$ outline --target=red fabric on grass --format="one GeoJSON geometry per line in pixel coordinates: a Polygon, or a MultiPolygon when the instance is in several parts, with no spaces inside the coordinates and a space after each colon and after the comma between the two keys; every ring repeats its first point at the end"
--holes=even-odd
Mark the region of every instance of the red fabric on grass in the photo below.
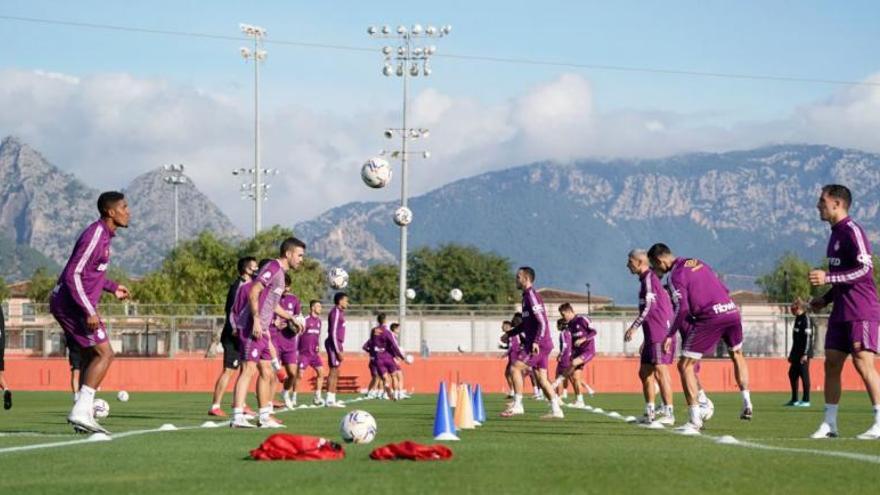
{"type": "Polygon", "coordinates": [[[371,459],[376,460],[445,460],[451,458],[453,454],[449,448],[443,445],[424,445],[409,441],[405,441],[397,444],[388,444],[377,448],[372,451],[370,455],[371,459]]]}
{"type": "Polygon", "coordinates": [[[319,437],[308,436],[283,433],[278,433],[269,436],[258,448],[250,451],[251,457],[256,460],[304,460],[308,461],[319,460],[335,460],[345,458],[345,453],[341,445],[319,437]]]}

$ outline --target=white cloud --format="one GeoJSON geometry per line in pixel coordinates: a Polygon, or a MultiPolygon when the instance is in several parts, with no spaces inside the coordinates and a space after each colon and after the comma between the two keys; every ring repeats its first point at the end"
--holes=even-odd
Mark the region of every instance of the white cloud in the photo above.
{"type": "MultiPolygon", "coordinates": [[[[668,111],[632,110],[598,113],[591,83],[579,75],[563,74],[505,102],[489,104],[471,98],[453,97],[428,87],[412,97],[410,125],[431,128],[431,137],[412,146],[433,151],[432,159],[412,162],[412,193],[420,193],[460,178],[491,170],[546,159],[566,161],[582,157],[657,157],[686,151],[734,149],[786,141],[823,143],[880,152],[880,86],[859,86],[840,91],[827,99],[794,110],[791,116],[772,122],[746,123],[726,128],[707,126],[700,117],[668,111]]],[[[15,134],[42,152],[52,162],[95,187],[121,187],[142,172],[167,163],[184,163],[197,184],[245,231],[249,231],[251,204],[238,198],[238,183],[230,169],[253,164],[253,123],[249,97],[240,101],[237,94],[218,94],[153,79],[141,79],[125,74],[104,74],[80,77],[44,71],[0,70],[0,134],[15,134]]],[[[266,222],[290,225],[352,200],[388,200],[397,196],[396,185],[380,192],[363,187],[358,176],[359,163],[382,148],[393,149],[400,143],[382,138],[384,127],[399,127],[399,108],[377,109],[349,115],[326,114],[316,105],[299,102],[280,108],[263,108],[263,166],[282,169],[282,175],[272,178],[272,203],[266,207],[266,222]]],[[[869,81],[880,82],[880,74],[869,81]]]]}

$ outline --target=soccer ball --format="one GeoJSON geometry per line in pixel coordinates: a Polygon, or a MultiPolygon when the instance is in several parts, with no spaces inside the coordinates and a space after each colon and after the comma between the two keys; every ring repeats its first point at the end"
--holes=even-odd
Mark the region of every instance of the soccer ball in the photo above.
{"type": "Polygon", "coordinates": [[[123,390],[117,393],[117,399],[121,402],[127,402],[129,399],[129,393],[123,390]]]}
{"type": "Polygon", "coordinates": [[[95,399],[93,405],[93,414],[95,418],[102,419],[108,417],[110,410],[110,406],[105,400],[101,399],[95,399]]]}
{"type": "Polygon", "coordinates": [[[372,442],[376,435],[377,431],[377,427],[375,419],[370,413],[360,410],[353,410],[345,415],[342,420],[340,426],[341,436],[346,443],[364,444],[372,442]]]}
{"type": "Polygon", "coordinates": [[[453,301],[458,302],[462,300],[463,296],[463,294],[461,290],[457,288],[455,288],[450,291],[450,297],[453,301]]]}
{"type": "Polygon", "coordinates": [[[343,269],[339,267],[333,267],[328,273],[328,277],[331,288],[338,290],[347,287],[349,279],[348,273],[343,269]]]}
{"type": "Polygon", "coordinates": [[[402,206],[395,211],[393,217],[394,221],[397,225],[402,227],[408,225],[412,222],[413,216],[412,211],[408,208],[402,206]]]}
{"type": "Polygon", "coordinates": [[[708,421],[713,417],[714,413],[714,404],[710,398],[706,397],[705,401],[699,401],[700,413],[701,417],[703,421],[708,421]]]}
{"type": "Polygon", "coordinates": [[[368,160],[363,164],[361,171],[361,176],[363,181],[368,187],[375,188],[383,188],[391,181],[392,171],[390,164],[383,158],[376,157],[368,160]]]}
{"type": "Polygon", "coordinates": [[[412,364],[414,361],[414,359],[413,355],[409,354],[408,353],[405,357],[405,362],[408,364],[412,364]]]}
{"type": "Polygon", "coordinates": [[[416,291],[414,289],[410,288],[406,290],[405,294],[407,299],[411,300],[415,299],[416,295],[416,291]]]}
{"type": "Polygon", "coordinates": [[[294,316],[293,321],[295,324],[301,328],[305,328],[305,318],[302,314],[298,314],[294,316]]]}

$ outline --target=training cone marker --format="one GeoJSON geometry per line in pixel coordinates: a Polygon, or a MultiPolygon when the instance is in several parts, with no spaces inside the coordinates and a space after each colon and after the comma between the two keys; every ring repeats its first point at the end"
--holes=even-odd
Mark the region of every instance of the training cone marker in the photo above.
{"type": "Polygon", "coordinates": [[[216,428],[220,425],[213,421],[205,421],[207,422],[202,423],[201,427],[204,428],[216,428]]]}
{"type": "Polygon", "coordinates": [[[455,435],[448,401],[445,383],[441,382],[438,395],[436,408],[433,434],[436,441],[456,441],[460,439],[455,435]]]}
{"type": "Polygon", "coordinates": [[[102,433],[99,432],[91,434],[88,438],[88,441],[92,442],[111,441],[112,439],[109,435],[102,433]]]}
{"type": "Polygon", "coordinates": [[[484,405],[481,386],[477,384],[474,391],[474,412],[475,420],[482,424],[486,422],[487,418],[484,405]]]}
{"type": "Polygon", "coordinates": [[[637,418],[634,416],[628,416],[625,418],[625,422],[630,423],[635,423],[637,422],[637,418]]]}
{"type": "Polygon", "coordinates": [[[476,402],[476,386],[472,388],[469,384],[467,387],[467,396],[471,410],[474,423],[475,426],[478,427],[482,425],[478,417],[478,408],[476,402]]]}
{"type": "Polygon", "coordinates": [[[621,414],[615,411],[608,413],[608,416],[615,419],[619,419],[622,418],[621,414]]]}
{"type": "Polygon", "coordinates": [[[461,429],[476,429],[476,424],[474,420],[474,414],[469,386],[466,384],[462,384],[461,389],[460,402],[459,400],[460,407],[463,411],[462,415],[463,419],[461,429]]]}
{"type": "Polygon", "coordinates": [[[160,432],[161,431],[173,431],[178,430],[176,426],[172,424],[164,424],[159,427],[160,432]]]}
{"type": "Polygon", "coordinates": [[[716,443],[720,444],[735,445],[739,443],[739,442],[735,437],[728,435],[724,435],[717,439],[716,443]]]}
{"type": "Polygon", "coordinates": [[[448,396],[449,400],[449,404],[451,408],[456,409],[457,407],[457,403],[459,388],[458,384],[451,384],[450,391],[448,396]]]}

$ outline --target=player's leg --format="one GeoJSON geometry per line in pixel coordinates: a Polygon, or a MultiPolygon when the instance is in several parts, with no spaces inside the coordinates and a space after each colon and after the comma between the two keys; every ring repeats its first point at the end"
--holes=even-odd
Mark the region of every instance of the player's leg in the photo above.
{"type": "Polygon", "coordinates": [[[790,356],[791,360],[789,366],[788,374],[790,385],[791,394],[790,399],[784,406],[794,406],[798,401],[798,384],[800,376],[800,369],[799,371],[800,363],[790,356]]]}
{"type": "Polygon", "coordinates": [[[338,362],[335,359],[335,354],[332,350],[328,349],[328,354],[329,374],[328,379],[327,402],[327,406],[335,406],[339,372],[338,362]]]}
{"type": "Polygon", "coordinates": [[[543,417],[549,419],[560,419],[564,417],[560,404],[560,400],[553,387],[547,373],[546,358],[542,360],[539,356],[539,361],[537,364],[536,378],[541,389],[548,398],[551,408],[551,412],[543,417]]]}
{"type": "Polygon", "coordinates": [[[655,384],[654,375],[655,369],[653,365],[645,362],[640,364],[638,375],[642,385],[643,395],[645,402],[645,410],[642,422],[647,423],[653,423],[655,416],[655,384]]]}
{"type": "Polygon", "coordinates": [[[576,399],[573,407],[582,408],[586,406],[583,397],[583,390],[581,384],[583,373],[582,368],[577,368],[570,380],[576,399]]]}
{"type": "Polygon", "coordinates": [[[241,370],[235,383],[233,395],[233,419],[229,426],[236,427],[246,427],[244,428],[255,427],[246,418],[244,410],[247,396],[251,381],[258,373],[256,361],[249,360],[242,363],[241,370]]]}
{"type": "Polygon", "coordinates": [[[658,364],[654,366],[654,378],[659,385],[662,402],[664,406],[663,416],[660,420],[661,423],[670,425],[674,424],[673,394],[671,378],[667,364],[658,364]]]}
{"type": "MultiPolygon", "coordinates": [[[[324,388],[324,384],[327,378],[327,373],[322,365],[317,365],[314,369],[316,373],[316,381],[315,394],[313,402],[319,405],[324,405],[325,403],[322,397],[322,392],[324,388]]],[[[329,393],[329,387],[328,390],[329,393]]]]}
{"type": "Polygon", "coordinates": [[[863,347],[863,350],[853,353],[853,363],[863,381],[873,407],[874,419],[873,424],[870,429],[857,436],[861,439],[880,439],[880,379],[875,367],[875,353],[863,347]]]}
{"type": "Polygon", "coordinates": [[[682,383],[686,402],[688,404],[689,416],[689,422],[684,427],[692,427],[698,430],[702,427],[702,420],[700,412],[700,408],[697,399],[698,389],[696,376],[694,369],[697,359],[691,357],[683,356],[679,359],[678,368],[682,383]]]}
{"type": "Polygon", "coordinates": [[[222,399],[230,380],[240,368],[240,351],[236,343],[237,339],[233,338],[224,340],[221,343],[223,347],[223,367],[221,373],[216,381],[212,398],[212,404],[208,414],[213,416],[224,417],[226,416],[221,407],[222,399]]]}
{"type": "MultiPolygon", "coordinates": [[[[837,437],[837,411],[841,393],[841,373],[848,353],[827,347],[829,336],[826,333],[826,342],[824,372],[825,370],[824,389],[825,409],[824,420],[817,431],[811,436],[814,438],[830,438],[837,437]]],[[[832,332],[832,326],[829,324],[829,333],[832,332]]]]}
{"type": "Polygon", "coordinates": [[[501,413],[501,417],[508,417],[525,413],[522,400],[524,381],[523,376],[528,369],[528,367],[523,361],[517,360],[511,366],[511,377],[513,384],[514,395],[513,402],[505,411],[501,413]]]}
{"type": "MultiPolygon", "coordinates": [[[[268,359],[261,359],[258,364],[258,369],[259,375],[257,383],[257,395],[259,410],[258,425],[263,428],[282,428],[283,426],[272,416],[273,410],[272,400],[275,382],[275,372],[271,357],[268,359]]],[[[269,356],[260,356],[264,358],[269,356]]]]}
{"type": "Polygon", "coordinates": [[[284,362],[284,368],[287,375],[284,382],[283,399],[287,408],[292,410],[297,404],[297,399],[295,389],[296,376],[298,372],[298,368],[294,362],[284,362]]]}
{"type": "Polygon", "coordinates": [[[748,366],[742,350],[743,342],[743,336],[741,320],[737,314],[736,320],[727,325],[723,330],[722,339],[728,347],[728,352],[734,366],[734,375],[741,392],[742,398],[742,407],[740,419],[747,420],[751,420],[753,415],[753,408],[750,396],[748,366]]]}
{"type": "MultiPolygon", "coordinates": [[[[0,332],[0,388],[3,392],[3,406],[6,411],[12,408],[12,393],[9,389],[8,384],[5,378],[5,345],[6,343],[5,331],[0,332]]],[[[0,312],[0,318],[3,318],[2,312],[0,312]]]]}
{"type": "Polygon", "coordinates": [[[810,378],[810,359],[808,358],[805,362],[800,365],[800,376],[802,383],[802,399],[799,406],[806,407],[810,407],[810,389],[811,385],[810,378]]]}

